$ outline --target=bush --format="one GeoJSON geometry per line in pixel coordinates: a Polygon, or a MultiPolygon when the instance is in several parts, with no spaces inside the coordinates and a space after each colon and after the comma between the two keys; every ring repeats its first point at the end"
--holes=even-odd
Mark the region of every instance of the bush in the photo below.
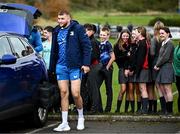
{"type": "Polygon", "coordinates": [[[135,13],[140,12],[144,12],[147,10],[142,6],[141,6],[128,2],[126,2],[122,4],[119,4],[119,7],[116,7],[118,11],[119,10],[125,12],[130,12],[134,13],[137,12],[135,13]]]}
{"type": "Polygon", "coordinates": [[[149,21],[148,26],[154,26],[155,22],[160,21],[164,23],[164,25],[169,26],[180,26],[180,19],[173,18],[171,19],[165,19],[161,17],[157,17],[149,21]]]}

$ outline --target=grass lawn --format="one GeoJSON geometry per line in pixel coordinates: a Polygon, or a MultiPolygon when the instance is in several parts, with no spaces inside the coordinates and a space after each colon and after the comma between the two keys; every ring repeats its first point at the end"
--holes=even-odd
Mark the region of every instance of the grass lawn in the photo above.
{"type": "Polygon", "coordinates": [[[97,23],[104,24],[108,22],[111,25],[121,25],[125,26],[129,24],[130,23],[136,26],[140,26],[141,25],[146,26],[150,20],[156,17],[162,17],[166,19],[169,18],[180,18],[180,15],[175,13],[174,14],[166,13],[141,13],[137,14],[129,13],[115,13],[97,12],[75,12],[73,13],[72,14],[73,18],[77,19],[79,22],[83,24],[88,22],[89,23],[97,23]]]}
{"type": "MultiPolygon", "coordinates": [[[[154,18],[157,17],[162,17],[166,19],[169,18],[169,19],[172,18],[180,19],[180,15],[176,13],[162,13],[158,12],[140,13],[136,14],[130,13],[112,12],[110,13],[97,11],[85,12],[79,11],[81,12],[72,12],[72,15],[73,19],[78,20],[78,22],[82,24],[89,23],[95,23],[104,24],[108,23],[111,25],[119,25],[126,26],[130,23],[136,26],[147,26],[149,21],[154,18]]],[[[42,25],[43,26],[51,25],[53,26],[57,25],[56,20],[45,20],[41,18],[38,19],[38,24],[42,25]]]]}

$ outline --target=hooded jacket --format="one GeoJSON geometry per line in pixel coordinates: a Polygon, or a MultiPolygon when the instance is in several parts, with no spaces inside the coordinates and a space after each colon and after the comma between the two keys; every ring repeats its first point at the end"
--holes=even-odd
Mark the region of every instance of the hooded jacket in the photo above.
{"type": "MultiPolygon", "coordinates": [[[[90,65],[91,57],[91,45],[90,41],[88,37],[85,33],[85,31],[84,27],[74,20],[71,20],[69,27],[68,32],[66,39],[66,57],[67,67],[72,68],[78,68],[82,66],[83,65],[88,66],[90,65]]],[[[57,36],[61,28],[59,25],[55,27],[52,34],[52,43],[50,61],[50,69],[49,67],[50,72],[55,72],[56,66],[58,59],[59,46],[57,40],[57,36]]]]}

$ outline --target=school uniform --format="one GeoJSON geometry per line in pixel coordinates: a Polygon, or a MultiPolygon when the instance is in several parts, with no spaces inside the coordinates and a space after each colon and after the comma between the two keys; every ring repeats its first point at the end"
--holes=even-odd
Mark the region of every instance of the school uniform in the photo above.
{"type": "Polygon", "coordinates": [[[128,59],[129,61],[128,53],[130,50],[130,45],[124,45],[124,50],[120,50],[118,45],[119,44],[115,45],[114,49],[114,53],[116,58],[115,61],[119,69],[118,76],[118,80],[119,84],[123,84],[128,83],[128,79],[129,81],[128,77],[126,77],[124,73],[125,69],[128,69],[128,59]]]}
{"type": "Polygon", "coordinates": [[[136,67],[135,74],[136,72],[135,77],[135,82],[140,83],[148,83],[152,81],[150,68],[148,67],[150,67],[149,54],[149,45],[147,45],[147,43],[146,39],[142,39],[144,40],[140,40],[138,43],[138,46],[136,58],[136,67]]]}
{"type": "Polygon", "coordinates": [[[174,47],[171,40],[169,39],[171,38],[167,39],[167,40],[162,42],[162,45],[160,49],[159,56],[156,63],[156,66],[160,68],[159,72],[156,79],[156,82],[162,84],[170,84],[174,82],[175,82],[175,76],[172,64],[173,60],[173,57],[174,47]]]}
{"type": "Polygon", "coordinates": [[[108,41],[104,41],[106,42],[101,42],[99,46],[100,52],[100,63],[103,65],[100,71],[100,74],[103,79],[102,79],[97,83],[101,83],[102,85],[103,80],[105,80],[105,84],[106,90],[107,99],[106,103],[105,112],[110,112],[111,110],[113,96],[112,81],[113,72],[113,68],[112,64],[108,71],[106,68],[106,67],[111,57],[110,58],[110,54],[114,51],[113,50],[111,43],[108,41]]]}
{"type": "Polygon", "coordinates": [[[162,42],[161,41],[157,41],[157,40],[154,36],[151,40],[150,53],[152,63],[151,66],[152,80],[155,81],[157,76],[158,72],[157,70],[154,70],[154,67],[157,61],[159,55],[159,51],[161,47],[162,42]]]}
{"type": "Polygon", "coordinates": [[[135,78],[136,61],[136,58],[138,46],[136,43],[131,43],[130,48],[130,52],[129,50],[130,56],[129,57],[128,64],[127,65],[129,70],[134,72],[132,76],[129,76],[129,77],[128,81],[134,83],[136,79],[135,78]]]}
{"type": "Polygon", "coordinates": [[[92,113],[100,112],[101,113],[103,112],[102,99],[101,100],[100,88],[101,84],[100,82],[102,78],[100,74],[100,71],[102,67],[102,64],[99,63],[100,57],[100,53],[99,46],[100,42],[97,40],[96,40],[94,36],[91,36],[90,38],[92,45],[91,62],[90,68],[90,72],[88,74],[87,82],[87,86],[90,98],[90,107],[91,105],[90,109],[92,113]]]}

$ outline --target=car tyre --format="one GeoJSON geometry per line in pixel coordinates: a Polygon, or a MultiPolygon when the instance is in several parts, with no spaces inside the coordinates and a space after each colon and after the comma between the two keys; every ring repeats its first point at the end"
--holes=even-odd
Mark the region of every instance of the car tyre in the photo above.
{"type": "Polygon", "coordinates": [[[38,106],[37,106],[34,108],[33,115],[33,123],[35,127],[42,127],[46,124],[48,117],[48,110],[49,109],[45,108],[38,106]]]}

